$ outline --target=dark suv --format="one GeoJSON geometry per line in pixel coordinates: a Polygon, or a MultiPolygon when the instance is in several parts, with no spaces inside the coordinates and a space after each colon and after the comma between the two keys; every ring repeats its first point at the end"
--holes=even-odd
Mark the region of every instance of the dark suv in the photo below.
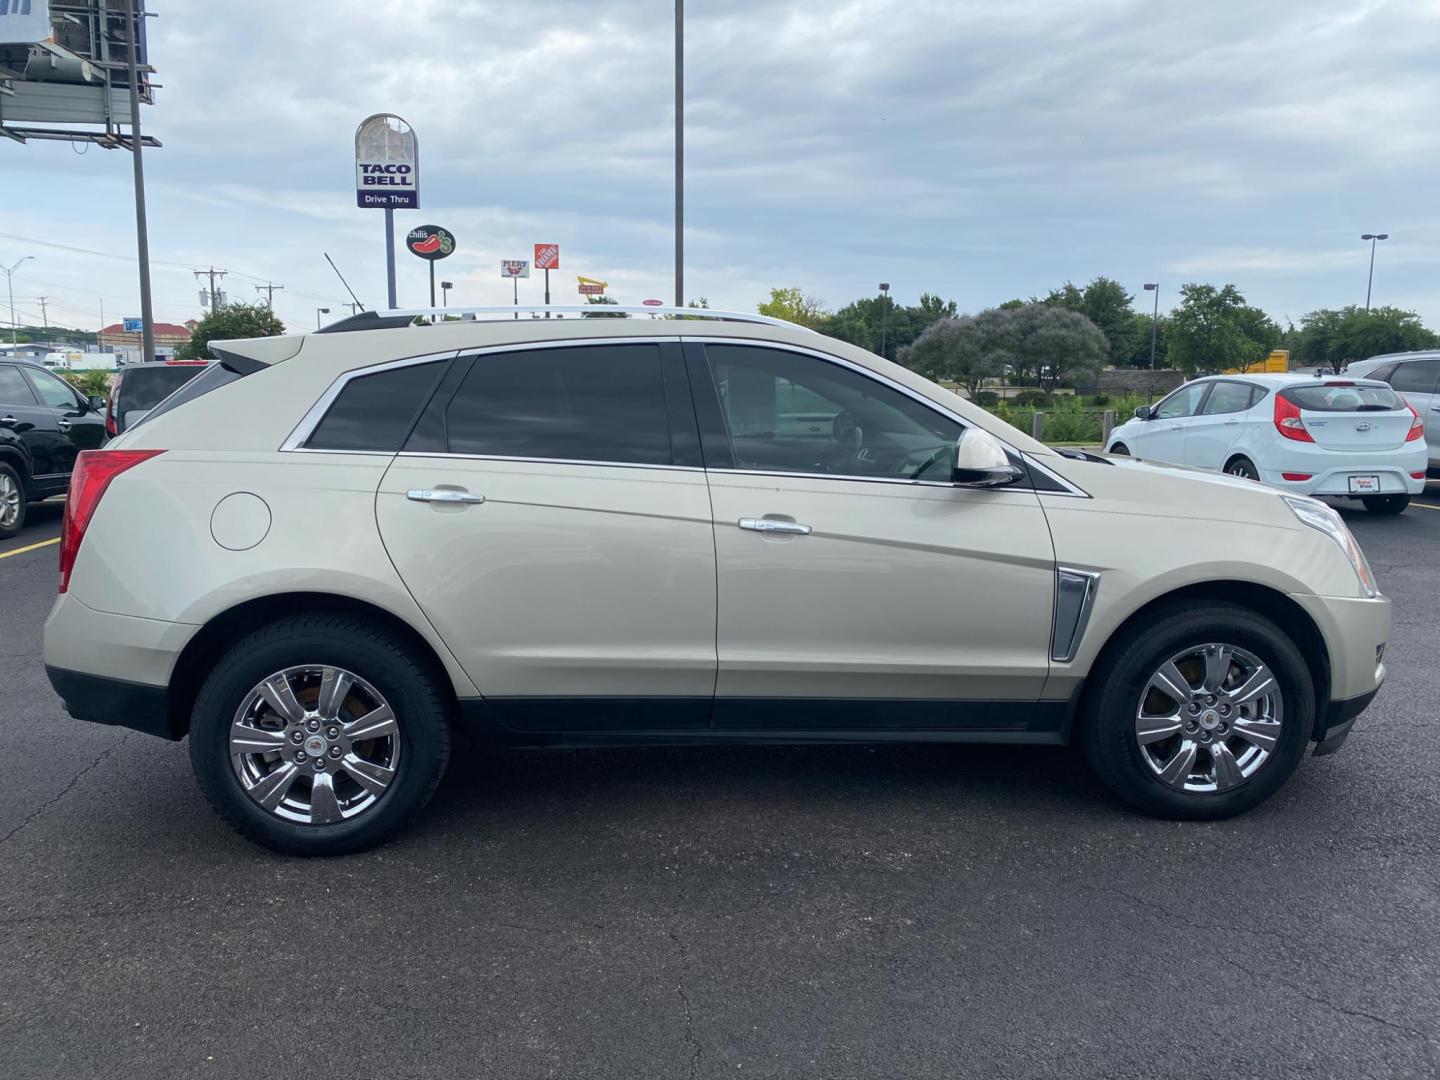
{"type": "Polygon", "coordinates": [[[13,536],[23,527],[28,503],[67,492],[78,450],[97,448],[106,439],[103,418],[105,399],[97,396],[87,401],[70,385],[38,364],[15,360],[0,360],[0,540],[13,536]]]}
{"type": "Polygon", "coordinates": [[[106,431],[112,437],[121,434],[173,393],[201,372],[211,362],[203,360],[168,360],[127,365],[115,376],[105,421],[106,431]]]}

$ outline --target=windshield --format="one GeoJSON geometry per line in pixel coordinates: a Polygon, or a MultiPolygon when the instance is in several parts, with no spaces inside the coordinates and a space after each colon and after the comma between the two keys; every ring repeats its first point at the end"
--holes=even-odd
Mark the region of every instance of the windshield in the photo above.
{"type": "Polygon", "coordinates": [[[1279,395],[1303,410],[1317,412],[1391,411],[1404,408],[1404,402],[1390,387],[1382,384],[1369,385],[1345,383],[1329,383],[1286,388],[1279,395]]]}

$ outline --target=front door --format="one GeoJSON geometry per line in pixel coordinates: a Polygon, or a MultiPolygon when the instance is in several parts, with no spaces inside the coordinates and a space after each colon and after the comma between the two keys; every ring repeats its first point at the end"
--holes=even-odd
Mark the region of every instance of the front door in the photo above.
{"type": "Polygon", "coordinates": [[[1153,409],[1149,418],[1134,435],[1127,437],[1132,456],[1155,462],[1178,464],[1184,463],[1186,432],[1191,417],[1195,415],[1211,384],[1204,382],[1194,382],[1182,386],[1165,398],[1153,409]]]}
{"type": "Polygon", "coordinates": [[[68,475],[73,469],[74,461],[78,451],[97,448],[105,438],[103,415],[92,409],[89,403],[68,383],[48,371],[33,367],[23,369],[43,407],[50,411],[49,424],[59,436],[56,442],[58,472],[68,475]]]}
{"type": "Polygon", "coordinates": [[[517,730],[673,730],[708,726],[715,681],[715,555],[708,494],[679,344],[622,342],[499,350],[461,359],[392,465],[377,492],[377,519],[386,548],[411,592],[502,723],[517,730]]]}
{"type": "Polygon", "coordinates": [[[19,365],[0,363],[0,425],[17,436],[29,451],[32,482],[31,497],[42,497],[64,489],[75,459],[75,450],[67,435],[60,430],[57,410],[41,402],[19,365]]]}
{"type": "Polygon", "coordinates": [[[951,485],[952,452],[963,427],[951,417],[864,372],[812,353],[756,345],[713,343],[686,345],[705,449],[715,532],[719,590],[716,728],[784,731],[865,729],[1012,730],[1033,726],[1035,703],[1047,676],[1055,575],[1053,545],[1037,495],[1031,490],[961,489],[951,485]]]}

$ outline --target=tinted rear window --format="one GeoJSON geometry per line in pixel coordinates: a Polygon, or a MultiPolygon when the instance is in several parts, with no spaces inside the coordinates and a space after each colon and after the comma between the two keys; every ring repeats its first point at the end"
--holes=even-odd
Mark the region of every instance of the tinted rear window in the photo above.
{"type": "Polygon", "coordinates": [[[1395,392],[1387,386],[1321,384],[1286,388],[1279,395],[1303,410],[1321,412],[1387,411],[1404,408],[1403,402],[1395,392]]]}
{"type": "MultiPolygon", "coordinates": [[[[243,377],[217,363],[204,368],[192,367],[178,369],[190,373],[187,381],[180,385],[179,389],[164,399],[131,428],[147,422],[205,394],[243,377]]],[[[128,374],[121,373],[120,408],[124,410],[145,408],[145,406],[132,404],[128,392],[128,377],[145,374],[140,370],[133,370],[128,374]]]]}
{"type": "Polygon", "coordinates": [[[353,378],[344,387],[329,410],[304,445],[313,449],[398,451],[408,435],[420,411],[428,401],[449,363],[445,360],[412,365],[353,378]]]}
{"type": "Polygon", "coordinates": [[[199,365],[176,365],[156,368],[135,368],[122,372],[119,395],[120,411],[124,412],[153,409],[177,390],[198,376],[205,368],[199,365]]]}
{"type": "Polygon", "coordinates": [[[612,346],[554,347],[479,356],[449,405],[446,416],[449,451],[463,454],[637,464],[671,464],[672,457],[664,380],[658,345],[626,344],[612,346]]]}

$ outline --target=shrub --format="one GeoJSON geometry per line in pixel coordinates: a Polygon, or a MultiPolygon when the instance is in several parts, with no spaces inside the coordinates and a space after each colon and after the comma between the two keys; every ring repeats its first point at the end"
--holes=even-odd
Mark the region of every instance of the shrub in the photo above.
{"type": "Polygon", "coordinates": [[[1027,389],[1017,393],[1010,399],[1016,406],[1036,408],[1046,406],[1049,400],[1044,391],[1040,390],[1027,389]]]}
{"type": "Polygon", "coordinates": [[[105,372],[96,370],[60,372],[61,376],[75,388],[82,396],[89,397],[94,396],[109,397],[111,391],[109,374],[105,372]]]}
{"type": "Polygon", "coordinates": [[[999,403],[999,396],[995,391],[982,390],[976,392],[971,400],[976,404],[988,409],[992,409],[999,403]]]}

